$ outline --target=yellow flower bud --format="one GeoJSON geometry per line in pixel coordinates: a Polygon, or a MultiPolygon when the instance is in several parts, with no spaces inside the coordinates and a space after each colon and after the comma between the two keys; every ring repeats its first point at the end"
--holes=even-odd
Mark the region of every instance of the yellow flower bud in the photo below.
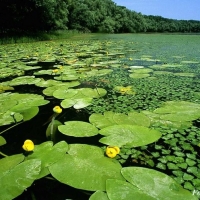
{"type": "Polygon", "coordinates": [[[34,149],[34,143],[30,140],[25,140],[25,141],[22,147],[25,151],[33,151],[34,149]]]}
{"type": "Polygon", "coordinates": [[[58,71],[58,69],[56,69],[52,70],[53,73],[57,73],[58,71]]]}
{"type": "Polygon", "coordinates": [[[62,112],[62,108],[59,107],[61,106],[55,106],[53,109],[54,112],[60,114],[62,112]]]}
{"type": "Polygon", "coordinates": [[[113,146],[108,146],[106,149],[106,155],[111,158],[112,158],[116,157],[117,153],[118,155],[120,151],[119,147],[113,146]]]}

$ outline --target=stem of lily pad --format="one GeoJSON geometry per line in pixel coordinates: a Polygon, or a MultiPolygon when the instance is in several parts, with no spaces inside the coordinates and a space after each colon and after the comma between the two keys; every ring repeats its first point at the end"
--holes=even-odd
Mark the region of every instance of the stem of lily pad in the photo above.
{"type": "Polygon", "coordinates": [[[5,156],[3,157],[7,157],[8,156],[0,151],[0,155],[5,156]]]}
{"type": "Polygon", "coordinates": [[[17,123],[14,125],[8,128],[1,132],[0,133],[1,134],[5,132],[18,125],[24,122],[24,121],[17,123]]]}

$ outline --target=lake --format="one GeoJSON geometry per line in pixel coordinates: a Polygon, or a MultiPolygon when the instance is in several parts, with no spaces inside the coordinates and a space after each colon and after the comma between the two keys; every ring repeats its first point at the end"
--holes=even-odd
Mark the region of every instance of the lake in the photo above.
{"type": "Polygon", "coordinates": [[[160,199],[167,194],[170,199],[198,199],[200,187],[200,54],[200,35],[185,34],[79,34],[65,40],[58,40],[30,43],[0,45],[0,104],[0,148],[2,169],[1,173],[2,183],[0,195],[1,199],[91,199],[112,200],[123,197],[123,191],[127,188],[127,200],[138,194],[138,198],[160,199]],[[29,145],[24,150],[23,144],[28,139],[34,143],[34,150],[29,150],[29,145]],[[154,194],[152,190],[148,191],[155,183],[154,194]],[[55,106],[59,106],[59,112],[55,111],[55,106]]]}

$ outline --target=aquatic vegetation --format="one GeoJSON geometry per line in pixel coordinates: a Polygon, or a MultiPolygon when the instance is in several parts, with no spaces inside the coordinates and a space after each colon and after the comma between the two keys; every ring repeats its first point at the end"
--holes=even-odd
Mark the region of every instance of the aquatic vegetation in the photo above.
{"type": "Polygon", "coordinates": [[[83,39],[65,40],[12,45],[2,45],[0,49],[1,55],[0,74],[0,124],[1,128],[0,145],[0,167],[0,199],[12,199],[18,197],[25,190],[32,193],[32,182],[38,187],[39,178],[48,185],[49,179],[53,179],[56,183],[72,187],[79,191],[89,191],[90,199],[114,200],[122,197],[126,188],[127,198],[164,199],[166,196],[171,199],[198,199],[190,192],[200,187],[199,176],[200,159],[198,154],[199,150],[200,98],[199,92],[200,88],[199,52],[196,50],[200,42],[192,36],[187,35],[188,43],[187,48],[182,44],[183,40],[179,36],[153,35],[97,35],[91,35],[83,39]],[[15,145],[20,146],[20,150],[15,149],[15,145]],[[23,179],[23,183],[19,181],[19,177],[23,179]],[[25,138],[30,138],[24,142],[25,138]],[[8,192],[12,189],[13,193],[8,192]]]}

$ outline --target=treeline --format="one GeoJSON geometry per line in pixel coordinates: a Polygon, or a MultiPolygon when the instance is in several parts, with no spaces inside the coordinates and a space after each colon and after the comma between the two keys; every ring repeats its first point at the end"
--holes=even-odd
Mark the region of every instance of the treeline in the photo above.
{"type": "Polygon", "coordinates": [[[95,32],[118,33],[155,32],[200,32],[200,21],[190,20],[177,20],[164,18],[160,16],[149,16],[129,10],[125,7],[116,5],[112,0],[0,0],[0,33],[10,33],[18,32],[45,31],[56,30],[73,29],[85,32],[95,32]]]}

